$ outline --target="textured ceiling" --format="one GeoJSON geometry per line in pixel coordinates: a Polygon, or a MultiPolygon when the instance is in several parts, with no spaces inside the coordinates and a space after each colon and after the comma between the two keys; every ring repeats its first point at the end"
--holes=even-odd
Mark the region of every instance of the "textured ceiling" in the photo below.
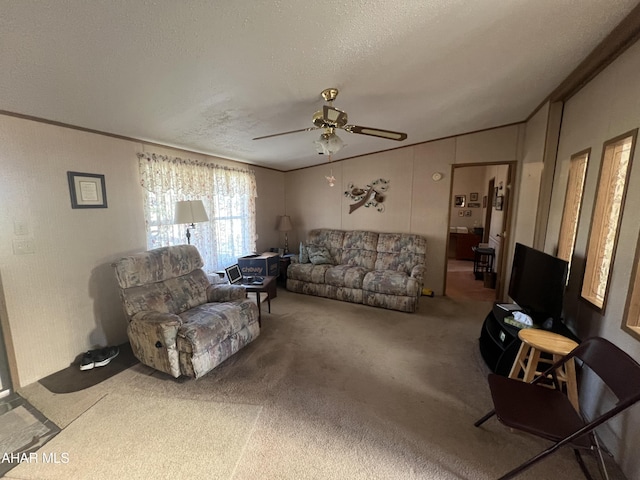
{"type": "Polygon", "coordinates": [[[189,0],[66,0],[36,1],[0,0],[0,110],[178,147],[285,171],[326,162],[329,158],[317,154],[313,143],[321,131],[302,132],[254,142],[254,137],[312,126],[312,114],[324,104],[319,93],[328,86],[341,89],[334,106],[348,112],[349,123],[406,132],[409,137],[403,143],[337,131],[347,145],[332,158],[340,159],[524,120],[608,33],[636,6],[638,0],[322,0],[231,1],[189,0]]]}

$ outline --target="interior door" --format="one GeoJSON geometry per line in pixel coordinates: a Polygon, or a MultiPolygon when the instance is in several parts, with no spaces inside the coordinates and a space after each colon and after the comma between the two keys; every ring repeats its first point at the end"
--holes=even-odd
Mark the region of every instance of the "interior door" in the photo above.
{"type": "Polygon", "coordinates": [[[485,213],[484,227],[483,234],[483,243],[488,243],[490,234],[489,227],[491,224],[492,213],[493,209],[491,208],[495,185],[495,178],[491,178],[488,184],[486,198],[487,196],[487,207],[485,213]]]}
{"type": "Polygon", "coordinates": [[[505,180],[497,182],[497,190],[494,186],[494,191],[496,194],[496,204],[493,215],[496,228],[494,241],[496,245],[495,247],[496,263],[495,269],[496,275],[496,290],[497,298],[503,298],[504,294],[504,286],[509,279],[510,273],[506,271],[506,252],[508,251],[510,222],[509,223],[511,197],[515,167],[511,162],[506,165],[505,180]]]}
{"type": "Polygon", "coordinates": [[[513,190],[513,181],[515,174],[515,164],[511,161],[507,166],[506,180],[503,188],[498,190],[499,196],[502,196],[502,206],[501,215],[502,219],[500,229],[500,252],[496,251],[496,260],[498,264],[496,267],[497,276],[496,283],[496,292],[499,298],[504,298],[504,290],[505,286],[504,281],[511,273],[506,271],[507,258],[506,253],[508,249],[510,236],[509,232],[510,228],[511,206],[511,201],[513,190]]]}

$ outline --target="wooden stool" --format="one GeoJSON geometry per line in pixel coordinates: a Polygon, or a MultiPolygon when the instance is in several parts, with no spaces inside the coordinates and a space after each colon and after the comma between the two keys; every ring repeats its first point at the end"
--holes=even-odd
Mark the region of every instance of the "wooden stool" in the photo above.
{"type": "MultiPolygon", "coordinates": [[[[539,363],[544,363],[550,365],[561,359],[565,355],[579,345],[575,342],[561,335],[539,329],[527,328],[519,331],[518,336],[522,343],[508,377],[517,380],[523,371],[523,381],[529,383],[543,372],[546,368],[538,370],[539,363]],[[552,355],[552,361],[540,357],[542,352],[552,355]]],[[[566,393],[574,408],[579,412],[578,394],[574,362],[572,358],[564,367],[557,372],[557,377],[561,387],[566,384],[566,393]]]]}

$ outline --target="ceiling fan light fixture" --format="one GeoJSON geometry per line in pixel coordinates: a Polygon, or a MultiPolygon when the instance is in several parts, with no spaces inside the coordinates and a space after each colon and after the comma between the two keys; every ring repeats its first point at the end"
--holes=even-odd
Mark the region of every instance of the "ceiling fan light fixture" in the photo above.
{"type": "Polygon", "coordinates": [[[314,142],[316,146],[316,149],[319,154],[332,155],[336,153],[344,147],[344,143],[340,137],[333,132],[328,133],[324,132],[326,133],[321,134],[319,140],[314,142]]]}

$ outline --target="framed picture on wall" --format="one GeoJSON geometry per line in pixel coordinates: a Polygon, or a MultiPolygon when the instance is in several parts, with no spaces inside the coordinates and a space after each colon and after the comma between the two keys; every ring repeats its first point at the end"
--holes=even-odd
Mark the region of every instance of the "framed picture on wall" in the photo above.
{"type": "Polygon", "coordinates": [[[475,193],[470,193],[470,201],[478,201],[479,195],[477,192],[473,192],[475,193]]]}
{"type": "Polygon", "coordinates": [[[483,200],[482,204],[483,208],[486,208],[487,206],[487,196],[485,196],[487,195],[483,196],[483,200]]]}
{"type": "Polygon", "coordinates": [[[465,206],[466,202],[466,195],[455,195],[454,202],[455,207],[456,207],[460,208],[465,206]]]}
{"type": "Polygon", "coordinates": [[[469,217],[472,216],[472,212],[471,210],[468,210],[464,211],[464,216],[465,216],[469,217]]]}
{"type": "Polygon", "coordinates": [[[503,210],[503,206],[504,196],[502,195],[500,195],[496,197],[496,204],[495,206],[496,210],[503,210]]]}
{"type": "Polygon", "coordinates": [[[473,202],[469,202],[468,205],[469,208],[478,208],[480,207],[480,203],[473,202]]]}
{"type": "Polygon", "coordinates": [[[101,174],[85,173],[69,171],[67,172],[71,201],[71,206],[73,209],[92,208],[107,208],[107,198],[105,184],[105,176],[101,174]]]}
{"type": "Polygon", "coordinates": [[[464,215],[464,210],[459,210],[458,212],[458,216],[463,217],[464,215]]]}

